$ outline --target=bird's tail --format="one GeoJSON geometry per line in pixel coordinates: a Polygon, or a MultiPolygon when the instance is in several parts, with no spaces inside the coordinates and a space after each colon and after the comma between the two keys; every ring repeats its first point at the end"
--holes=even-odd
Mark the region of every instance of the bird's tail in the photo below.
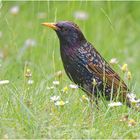
{"type": "Polygon", "coordinates": [[[137,99],[135,94],[131,93],[127,93],[126,98],[126,105],[130,107],[131,108],[132,108],[137,111],[140,111],[140,99],[137,99]]]}

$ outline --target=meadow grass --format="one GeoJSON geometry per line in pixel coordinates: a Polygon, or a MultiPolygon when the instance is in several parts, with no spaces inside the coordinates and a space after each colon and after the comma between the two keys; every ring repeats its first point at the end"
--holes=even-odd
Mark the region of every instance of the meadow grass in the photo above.
{"type": "Polygon", "coordinates": [[[0,138],[54,138],[78,138],[82,139],[89,138],[135,138],[140,138],[139,128],[140,122],[140,114],[137,112],[124,106],[111,108],[107,107],[108,102],[100,100],[100,111],[95,108],[92,111],[88,98],[82,98],[85,93],[79,89],[72,89],[68,86],[72,83],[67,77],[64,71],[60,56],[59,47],[59,42],[55,32],[42,26],[41,23],[45,21],[51,22],[65,20],[75,21],[80,27],[86,37],[106,59],[108,61],[112,58],[117,58],[119,61],[119,65],[127,63],[133,77],[130,83],[127,80],[118,66],[114,67],[125,81],[135,93],[139,97],[140,90],[139,86],[140,80],[140,76],[139,72],[140,64],[139,60],[140,56],[140,41],[139,37],[140,27],[139,8],[140,2],[100,2],[76,1],[60,2],[50,1],[42,2],[38,1],[22,2],[10,2],[2,1],[0,5],[0,65],[0,80],[9,80],[9,84],[5,85],[0,85],[0,138]],[[50,99],[53,95],[59,96],[64,103],[67,101],[69,102],[61,106],[56,106],[50,99]],[[82,13],[86,14],[82,17],[77,17],[73,16],[78,12],[78,14],[82,13]],[[60,85],[53,85],[54,80],[60,81],[60,85]],[[55,73],[59,71],[62,71],[62,76],[55,73]],[[33,85],[31,81],[28,85],[28,80],[34,80],[33,85]],[[17,6],[14,10],[10,8],[17,6]],[[126,116],[124,115],[128,115],[128,121],[126,116]],[[131,122],[133,118],[134,123],[131,122]]]}

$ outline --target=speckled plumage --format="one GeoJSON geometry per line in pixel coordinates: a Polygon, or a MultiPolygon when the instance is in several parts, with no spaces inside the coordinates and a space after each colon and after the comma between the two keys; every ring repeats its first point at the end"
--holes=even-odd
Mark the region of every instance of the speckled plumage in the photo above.
{"type": "Polygon", "coordinates": [[[55,24],[52,24],[44,23],[44,25],[48,26],[54,29],[56,32],[58,36],[60,43],[60,48],[61,56],[65,70],[69,78],[90,96],[95,95],[93,96],[98,96],[100,91],[104,96],[105,94],[106,99],[111,99],[109,98],[116,97],[119,93],[120,100],[127,103],[128,106],[132,106],[130,100],[127,96],[129,90],[127,86],[117,73],[115,72],[105,60],[98,52],[93,46],[93,45],[86,40],[83,34],[79,28],[75,23],[66,21],[62,21],[55,24]]]}

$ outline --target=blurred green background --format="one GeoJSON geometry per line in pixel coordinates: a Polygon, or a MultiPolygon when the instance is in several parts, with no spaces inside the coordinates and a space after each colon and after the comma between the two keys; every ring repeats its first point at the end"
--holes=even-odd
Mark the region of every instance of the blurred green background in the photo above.
{"type": "MultiPolygon", "coordinates": [[[[133,78],[131,82],[132,88],[139,97],[140,90],[139,86],[140,80],[140,75],[139,73],[140,65],[139,61],[140,57],[140,17],[140,2],[104,2],[72,1],[62,2],[48,1],[12,2],[0,1],[0,80],[9,80],[9,85],[0,85],[0,111],[1,115],[0,128],[0,137],[3,138],[80,138],[140,138],[138,125],[134,128],[128,127],[127,124],[119,124],[119,117],[128,112],[131,117],[131,115],[139,122],[138,114],[126,109],[125,106],[122,110],[117,108],[111,113],[112,110],[106,111],[105,107],[91,119],[89,103],[84,103],[80,101],[83,92],[79,90],[74,91],[70,88],[67,94],[62,94],[61,89],[71,83],[70,81],[64,73],[62,77],[58,77],[54,74],[58,71],[63,71],[63,67],[60,56],[59,47],[59,41],[54,31],[42,26],[41,22],[54,22],[66,20],[72,21],[78,24],[86,37],[104,57],[108,61],[112,58],[118,58],[120,66],[127,62],[133,78]],[[62,96],[62,100],[68,100],[69,104],[62,108],[56,108],[50,101],[50,97],[54,95],[62,96]],[[27,85],[27,79],[24,75],[27,68],[31,70],[32,75],[33,85],[27,85]],[[53,90],[49,90],[45,87],[52,85],[53,80],[60,80],[60,85],[53,90]]],[[[118,67],[114,67],[119,72],[120,74],[118,67]]],[[[121,75],[123,77],[122,72],[121,75]]]]}

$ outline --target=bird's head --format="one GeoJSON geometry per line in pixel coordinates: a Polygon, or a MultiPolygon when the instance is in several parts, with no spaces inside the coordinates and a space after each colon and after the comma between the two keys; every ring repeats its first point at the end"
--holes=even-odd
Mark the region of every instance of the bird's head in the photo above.
{"type": "Polygon", "coordinates": [[[68,21],[59,21],[61,22],[53,23],[46,23],[48,22],[42,23],[42,24],[51,28],[55,30],[57,34],[61,44],[67,44],[65,43],[72,44],[78,43],[86,40],[85,39],[85,38],[83,34],[79,28],[75,23],[68,21]]]}

